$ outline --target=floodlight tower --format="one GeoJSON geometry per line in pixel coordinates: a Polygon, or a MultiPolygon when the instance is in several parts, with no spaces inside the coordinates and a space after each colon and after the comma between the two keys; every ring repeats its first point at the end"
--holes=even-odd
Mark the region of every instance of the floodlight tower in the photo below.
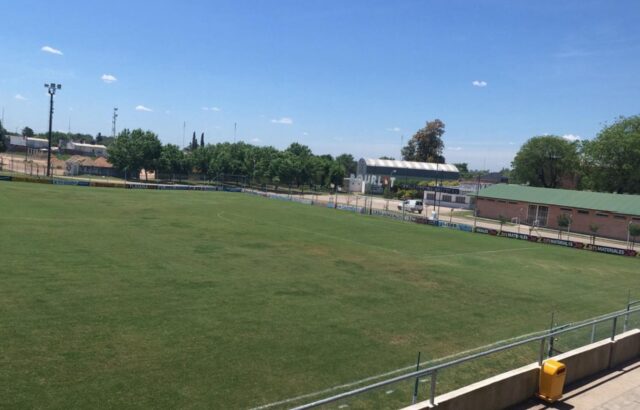
{"type": "Polygon", "coordinates": [[[50,83],[44,85],[47,89],[50,96],[50,103],[49,122],[48,141],[47,164],[47,174],[46,172],[47,177],[51,177],[51,151],[52,129],[53,105],[53,97],[56,91],[61,89],[61,84],[50,83]]]}
{"type": "Polygon", "coordinates": [[[112,137],[115,138],[116,136],[116,123],[118,115],[117,113],[118,109],[116,106],[113,110],[112,125],[112,137]]]}

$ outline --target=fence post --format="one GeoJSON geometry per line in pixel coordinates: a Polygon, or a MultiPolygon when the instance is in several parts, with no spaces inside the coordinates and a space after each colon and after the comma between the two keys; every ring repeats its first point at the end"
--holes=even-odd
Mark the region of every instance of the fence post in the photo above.
{"type": "MultiPolygon", "coordinates": [[[[415,381],[413,395],[412,400],[412,404],[414,404],[417,402],[418,394],[419,380],[419,376],[417,376],[415,381]]],[[[418,371],[420,366],[420,364],[421,352],[418,352],[418,354],[416,366],[416,371],[418,371]]]]}
{"type": "Polygon", "coordinates": [[[436,381],[437,371],[434,370],[431,374],[430,387],[430,402],[431,406],[435,406],[436,381]]]}
{"type": "Polygon", "coordinates": [[[553,337],[554,322],[555,312],[552,312],[551,319],[551,323],[549,333],[550,331],[549,343],[549,347],[547,357],[551,357],[553,356],[554,336],[553,337]]]}
{"type": "Polygon", "coordinates": [[[540,347],[538,362],[539,366],[541,366],[544,359],[545,342],[546,340],[547,339],[543,338],[539,341],[541,342],[540,347]]]}
{"type": "Polygon", "coordinates": [[[631,292],[629,289],[628,293],[628,297],[626,310],[627,312],[625,316],[623,328],[623,332],[626,332],[627,330],[629,316],[629,312],[631,304],[630,294],[631,292]]]}
{"type": "Polygon", "coordinates": [[[596,328],[596,324],[594,323],[592,326],[591,339],[591,343],[594,343],[595,339],[596,328]]]}
{"type": "Polygon", "coordinates": [[[611,341],[614,341],[615,339],[617,324],[617,316],[613,318],[613,323],[612,330],[611,341]]]}

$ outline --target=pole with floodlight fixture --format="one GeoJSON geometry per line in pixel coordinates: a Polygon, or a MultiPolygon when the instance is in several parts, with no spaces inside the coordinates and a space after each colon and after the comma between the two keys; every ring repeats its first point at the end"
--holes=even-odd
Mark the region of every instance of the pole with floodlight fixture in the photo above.
{"type": "Polygon", "coordinates": [[[49,125],[48,136],[47,164],[47,169],[46,176],[49,177],[51,176],[51,152],[52,130],[53,104],[53,97],[56,91],[61,89],[61,84],[50,83],[44,85],[47,90],[50,97],[49,125]]]}

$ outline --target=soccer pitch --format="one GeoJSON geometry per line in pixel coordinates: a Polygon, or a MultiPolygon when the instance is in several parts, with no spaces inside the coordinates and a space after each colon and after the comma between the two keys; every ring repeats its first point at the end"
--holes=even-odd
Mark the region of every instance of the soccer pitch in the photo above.
{"type": "MultiPolygon", "coordinates": [[[[435,358],[547,327],[552,309],[562,323],[624,308],[629,289],[638,289],[639,260],[400,222],[336,210],[231,193],[106,189],[0,182],[0,398],[6,408],[248,408],[316,391],[406,366],[415,360],[416,351],[435,358]]],[[[411,391],[404,391],[402,404],[408,404],[411,391]]]]}

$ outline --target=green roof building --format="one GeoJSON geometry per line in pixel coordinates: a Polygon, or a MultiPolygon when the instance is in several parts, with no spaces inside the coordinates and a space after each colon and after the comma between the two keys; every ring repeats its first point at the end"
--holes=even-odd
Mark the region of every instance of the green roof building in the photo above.
{"type": "Polygon", "coordinates": [[[554,229],[568,229],[558,225],[559,219],[565,219],[562,214],[569,218],[571,232],[590,234],[597,230],[597,235],[622,240],[628,240],[629,224],[640,224],[640,195],[613,194],[594,192],[544,188],[506,184],[495,184],[479,191],[477,201],[478,216],[487,218],[498,219],[503,216],[509,219],[534,226],[547,227],[554,229]]]}

